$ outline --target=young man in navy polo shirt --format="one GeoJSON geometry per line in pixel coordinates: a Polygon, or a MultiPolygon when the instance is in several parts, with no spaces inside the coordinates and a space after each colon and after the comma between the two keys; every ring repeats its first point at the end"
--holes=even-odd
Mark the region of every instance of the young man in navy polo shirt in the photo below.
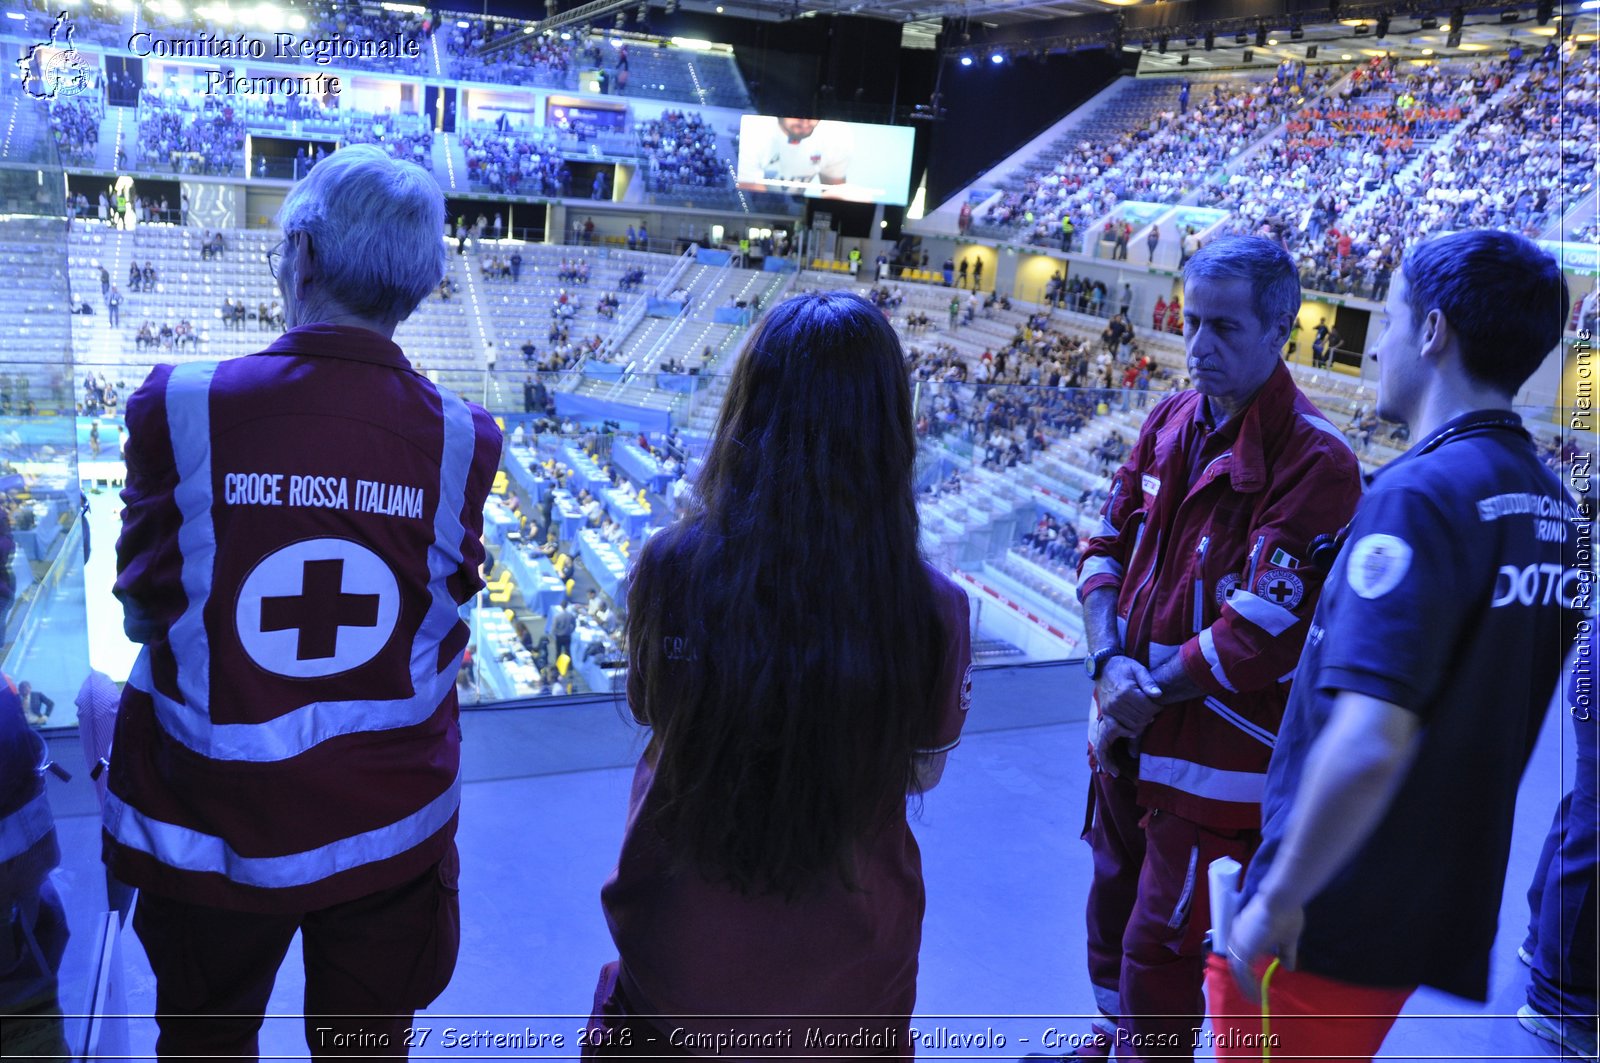
{"type": "Polygon", "coordinates": [[[1508,858],[1515,794],[1570,644],[1594,589],[1577,551],[1577,509],[1512,410],[1513,397],[1560,339],[1569,296],[1557,263],[1524,238],[1502,232],[1470,231],[1413,247],[1388,296],[1388,326],[1377,348],[1380,416],[1409,424],[1419,443],[1376,475],[1325,583],[1268,774],[1262,843],[1247,872],[1242,909],[1207,974],[1217,1058],[1262,1058],[1264,1015],[1270,1013],[1272,1058],[1368,1058],[1378,1050],[1406,998],[1420,984],[1482,1002],[1508,858]]]}

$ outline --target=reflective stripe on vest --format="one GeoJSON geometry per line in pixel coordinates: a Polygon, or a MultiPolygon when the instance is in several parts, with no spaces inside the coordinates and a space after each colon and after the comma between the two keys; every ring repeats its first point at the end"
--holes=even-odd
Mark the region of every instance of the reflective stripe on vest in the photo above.
{"type": "Polygon", "coordinates": [[[1235,591],[1226,599],[1225,607],[1231,608],[1241,617],[1265,631],[1272,637],[1278,637],[1299,621],[1299,617],[1290,610],[1258,596],[1247,590],[1240,589],[1235,591]]]}
{"type": "Polygon", "coordinates": [[[1174,758],[1142,754],[1139,763],[1139,781],[1163,785],[1212,800],[1260,804],[1264,794],[1266,774],[1225,770],[1174,758]]]}
{"type": "Polygon", "coordinates": [[[47,796],[42,789],[38,794],[16,810],[0,819],[0,863],[12,860],[27,852],[50,834],[55,827],[47,796]]]}
{"type": "Polygon", "coordinates": [[[1198,634],[1197,643],[1204,659],[1218,683],[1227,691],[1236,692],[1236,688],[1229,680],[1216,649],[1212,627],[1207,627],[1198,634]]]}
{"type": "Polygon", "coordinates": [[[461,780],[459,773],[449,787],[420,810],[392,824],[331,842],[315,849],[277,857],[245,857],[238,854],[221,838],[150,817],[108,793],[104,816],[105,828],[120,845],[148,854],[165,865],[192,872],[221,874],[233,882],[253,887],[281,889],[309,885],[345,871],[390,858],[413,849],[446,826],[459,807],[461,780]]]}
{"type": "Polygon", "coordinates": [[[399,699],[314,702],[262,723],[216,724],[209,718],[210,648],[202,614],[211,595],[216,544],[211,512],[213,503],[208,395],[216,363],[188,363],[173,370],[166,389],[166,408],[178,482],[173,496],[183,520],[178,539],[183,558],[182,581],[188,604],[169,634],[183,703],[165,696],[154,687],[148,646],[140,652],[127,684],[151,697],[162,730],[185,746],[210,759],[261,762],[286,760],[340,735],[413,726],[429,718],[454,685],[459,657],[437,670],[438,647],[460,617],[446,582],[463,560],[461,545],[465,531],[460,516],[476,441],[471,412],[458,396],[438,388],[444,425],[439,497],[433,521],[434,537],[428,553],[430,605],[413,640],[409,658],[413,695],[399,699]]]}

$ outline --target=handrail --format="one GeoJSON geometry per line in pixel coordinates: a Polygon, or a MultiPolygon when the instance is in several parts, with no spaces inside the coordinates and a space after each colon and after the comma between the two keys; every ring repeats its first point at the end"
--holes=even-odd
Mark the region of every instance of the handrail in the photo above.
{"type": "Polygon", "coordinates": [[[696,261],[697,244],[691,244],[678,259],[674,265],[663,277],[652,293],[656,298],[667,298],[683,275],[696,261]]]}

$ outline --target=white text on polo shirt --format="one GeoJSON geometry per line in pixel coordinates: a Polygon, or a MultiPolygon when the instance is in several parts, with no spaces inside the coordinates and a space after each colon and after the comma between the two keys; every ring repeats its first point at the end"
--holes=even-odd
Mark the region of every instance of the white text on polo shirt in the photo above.
{"type": "Polygon", "coordinates": [[[224,476],[224,502],[229,505],[259,505],[338,509],[418,519],[423,516],[423,489],[402,484],[355,479],[353,493],[348,478],[342,477],[264,473],[229,473],[224,476]]]}

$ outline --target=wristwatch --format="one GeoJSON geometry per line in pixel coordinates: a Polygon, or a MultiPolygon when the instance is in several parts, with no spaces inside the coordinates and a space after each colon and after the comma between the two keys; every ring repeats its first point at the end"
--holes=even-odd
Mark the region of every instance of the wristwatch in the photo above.
{"type": "Polygon", "coordinates": [[[1105,665],[1111,658],[1122,655],[1124,651],[1121,647],[1109,647],[1093,652],[1084,659],[1085,669],[1091,681],[1098,681],[1104,669],[1105,665]]]}

